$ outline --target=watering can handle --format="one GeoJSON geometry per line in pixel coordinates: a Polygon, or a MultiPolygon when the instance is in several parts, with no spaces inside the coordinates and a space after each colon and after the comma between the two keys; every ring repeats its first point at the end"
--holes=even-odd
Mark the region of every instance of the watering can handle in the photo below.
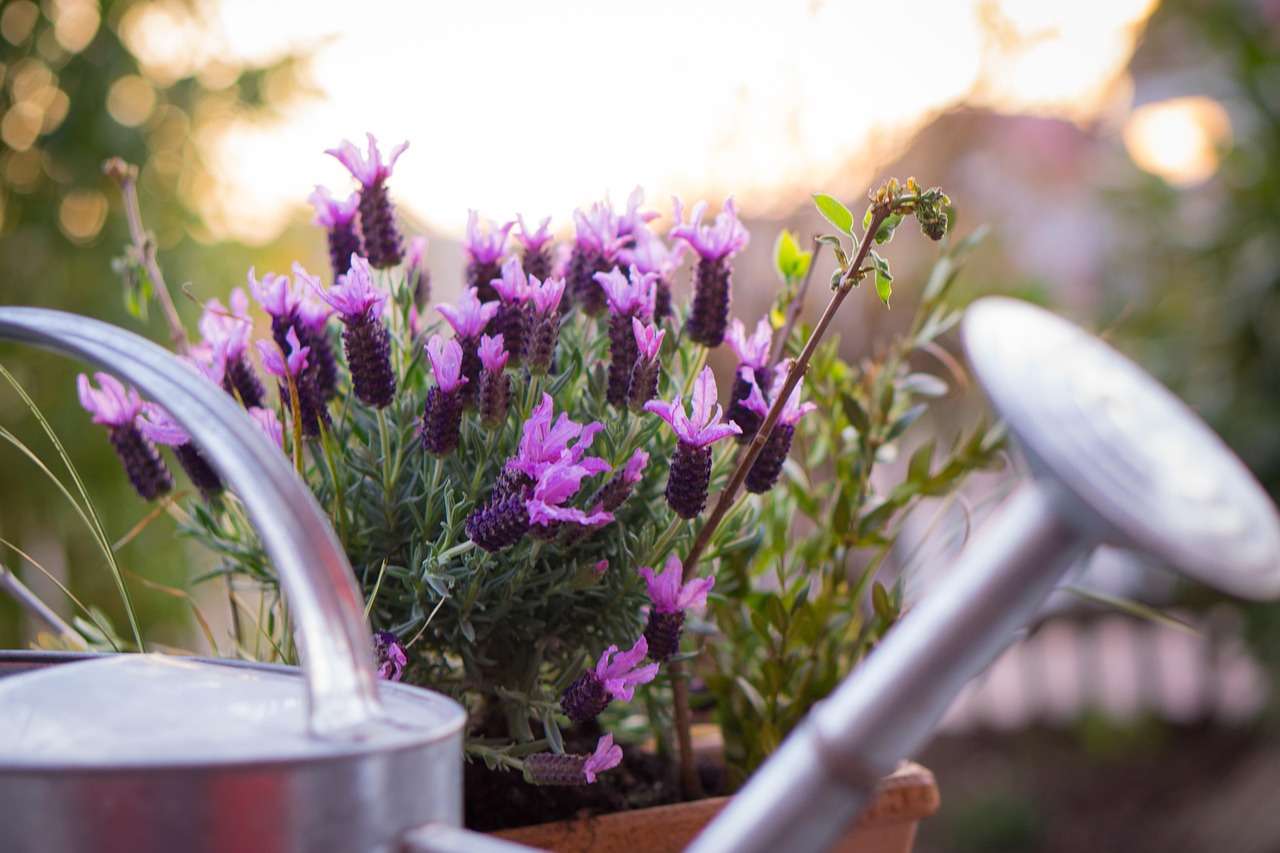
{"type": "Polygon", "coordinates": [[[361,598],[350,565],[325,515],[284,454],[267,439],[253,419],[223,391],[154,342],[107,323],[59,311],[24,307],[0,307],[0,338],[28,343],[85,359],[119,375],[171,414],[242,501],[282,582],[295,625],[296,642],[305,674],[311,731],[323,737],[356,737],[382,715],[373,666],[371,634],[364,622],[361,598]]]}

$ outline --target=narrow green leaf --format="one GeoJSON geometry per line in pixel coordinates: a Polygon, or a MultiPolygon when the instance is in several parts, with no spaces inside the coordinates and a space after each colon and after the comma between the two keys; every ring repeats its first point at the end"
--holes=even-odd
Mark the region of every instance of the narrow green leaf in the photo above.
{"type": "Polygon", "coordinates": [[[907,410],[891,427],[886,437],[886,441],[892,441],[901,436],[911,424],[921,416],[927,408],[927,404],[921,403],[907,410]]]}
{"type": "Polygon", "coordinates": [[[871,593],[873,609],[876,615],[886,624],[894,621],[896,615],[885,586],[878,580],[873,583],[871,593]]]}
{"type": "Polygon", "coordinates": [[[907,479],[914,483],[925,483],[929,478],[930,468],[935,447],[935,440],[931,438],[921,445],[912,455],[909,461],[907,479]]]}
{"type": "Polygon", "coordinates": [[[813,199],[820,213],[834,226],[842,233],[852,235],[852,228],[854,220],[853,215],[843,204],[831,196],[820,193],[814,193],[813,199]]]}

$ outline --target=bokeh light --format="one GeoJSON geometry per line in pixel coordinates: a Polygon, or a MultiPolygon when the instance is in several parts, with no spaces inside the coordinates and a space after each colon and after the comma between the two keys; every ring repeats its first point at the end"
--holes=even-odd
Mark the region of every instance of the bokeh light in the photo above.
{"type": "Polygon", "coordinates": [[[1144,105],[1134,110],[1125,125],[1123,135],[1126,147],[1135,164],[1146,171],[1159,176],[1173,186],[1190,186],[1204,181],[1216,173],[1222,152],[1230,145],[1232,137],[1230,117],[1221,104],[1207,97],[1193,96],[1172,99],[1144,105]]]}

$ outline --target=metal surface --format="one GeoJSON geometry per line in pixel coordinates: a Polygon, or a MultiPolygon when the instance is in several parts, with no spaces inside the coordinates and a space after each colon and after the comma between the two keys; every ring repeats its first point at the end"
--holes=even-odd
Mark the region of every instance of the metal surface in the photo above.
{"type": "Polygon", "coordinates": [[[964,339],[976,376],[1030,457],[1037,480],[1024,485],[966,548],[945,578],[888,633],[878,649],[797,729],[690,848],[691,853],[825,851],[868,802],[875,780],[924,744],[951,701],[1025,626],[1072,562],[1102,542],[1153,552],[1203,581],[1244,597],[1270,598],[1280,594],[1280,517],[1260,486],[1218,438],[1164,388],[1111,348],[1046,311],[1013,300],[993,298],[974,303],[963,322],[964,339]]]}
{"type": "Polygon", "coordinates": [[[389,851],[403,832],[424,822],[461,823],[461,732],[466,713],[448,698],[402,685],[379,683],[373,675],[372,644],[351,570],[321,509],[282,454],[231,398],[158,346],[108,324],[41,309],[0,308],[0,337],[33,343],[93,361],[135,385],[182,424],[245,506],[280,576],[289,604],[304,670],[176,659],[149,655],[99,656],[6,653],[0,666],[0,850],[47,851],[389,851]]]}

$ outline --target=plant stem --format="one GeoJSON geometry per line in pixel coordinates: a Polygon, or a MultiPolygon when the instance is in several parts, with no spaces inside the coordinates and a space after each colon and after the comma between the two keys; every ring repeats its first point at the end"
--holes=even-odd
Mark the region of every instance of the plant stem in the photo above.
{"type": "Polygon", "coordinates": [[[0,589],[6,592],[16,602],[54,631],[61,637],[75,638],[83,648],[87,648],[87,644],[78,632],[64,621],[52,609],[13,574],[6,565],[0,564],[0,589]]]}
{"type": "MultiPolygon", "coordinates": [[[[740,458],[728,482],[720,493],[715,506],[691,547],[683,566],[683,582],[687,582],[695,576],[698,561],[715,531],[730,509],[749,471],[762,450],[786,402],[806,371],[812,356],[844,299],[860,279],[862,264],[869,252],[880,225],[891,213],[891,204],[875,203],[872,209],[872,217],[865,230],[856,253],[802,351],[792,364],[782,388],[778,390],[767,415],[745,453],[740,458]]],[[[691,723],[687,686],[680,661],[670,665],[673,690],[674,715],[682,781],[686,798],[698,799],[704,796],[698,776],[692,748],[691,723]]]]}
{"type": "Polygon", "coordinates": [[[118,158],[111,158],[104,163],[103,171],[121,187],[125,212],[132,243],[145,270],[153,285],[155,295],[165,317],[174,349],[181,354],[188,354],[189,346],[187,336],[170,295],[155,255],[155,242],[144,229],[137,191],[138,168],[118,158]]]}
{"type": "Polygon", "coordinates": [[[861,266],[870,250],[875,234],[891,210],[887,205],[875,205],[872,218],[859,244],[857,252],[800,354],[793,363],[782,386],[776,393],[767,415],[745,453],[739,460],[728,482],[719,494],[716,504],[699,532],[684,562],[683,580],[687,583],[695,574],[698,561],[718,526],[730,508],[751,467],[762,450],[790,395],[807,371],[810,360],[841,304],[857,282],[861,266]]]}

